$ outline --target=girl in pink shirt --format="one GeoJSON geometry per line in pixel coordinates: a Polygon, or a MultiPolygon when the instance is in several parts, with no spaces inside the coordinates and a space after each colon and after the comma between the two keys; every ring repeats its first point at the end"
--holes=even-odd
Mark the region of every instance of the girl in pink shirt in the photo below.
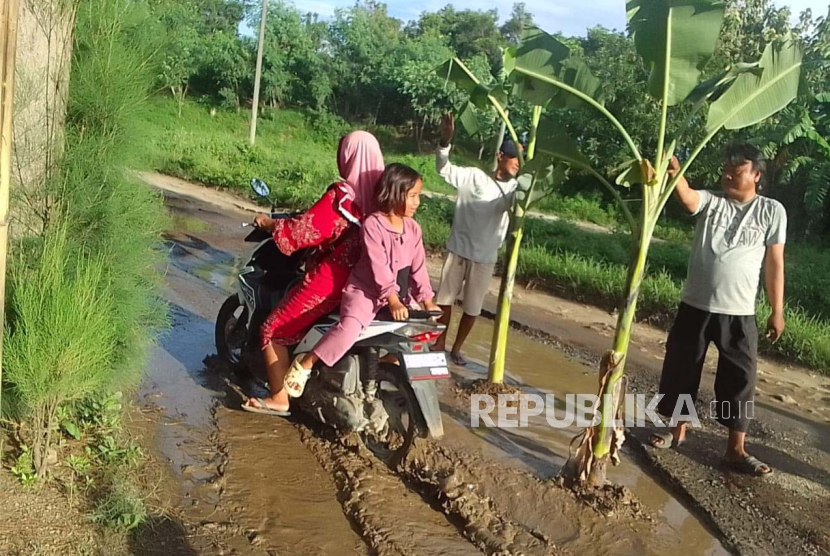
{"type": "Polygon", "coordinates": [[[296,358],[285,380],[286,391],[293,397],[301,396],[313,365],[319,360],[331,367],[343,357],[382,308],[388,305],[394,319],[399,321],[408,319],[408,310],[403,301],[410,297],[423,305],[426,310],[440,310],[434,302],[427,269],[421,229],[413,217],[419,205],[422,186],[421,176],[413,168],[400,164],[389,164],[376,187],[376,211],[363,221],[361,229],[362,251],[359,261],[352,271],[343,292],[340,309],[340,321],[326,333],[310,353],[301,355],[296,358]],[[400,291],[397,282],[398,272],[410,267],[409,291],[400,291]]]}

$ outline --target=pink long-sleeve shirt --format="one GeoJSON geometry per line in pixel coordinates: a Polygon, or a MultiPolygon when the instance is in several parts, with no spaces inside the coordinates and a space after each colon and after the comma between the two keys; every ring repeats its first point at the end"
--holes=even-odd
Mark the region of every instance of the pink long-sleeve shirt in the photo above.
{"type": "Polygon", "coordinates": [[[433,293],[428,276],[421,228],[412,218],[404,218],[404,228],[402,233],[395,231],[386,217],[380,213],[374,213],[365,219],[361,227],[362,250],[359,261],[352,271],[343,292],[340,310],[341,321],[325,334],[314,348],[315,352],[326,365],[332,366],[350,349],[359,336],[360,332],[368,326],[392,293],[398,293],[401,298],[411,297],[420,303],[433,298],[433,293]],[[397,282],[398,271],[410,266],[409,292],[400,292],[397,282]]]}
{"type": "Polygon", "coordinates": [[[341,315],[357,318],[363,326],[367,326],[380,309],[387,304],[387,299],[392,293],[396,293],[403,299],[410,295],[415,301],[422,302],[432,298],[433,294],[426,266],[426,260],[421,228],[413,218],[404,218],[403,234],[395,231],[388,219],[381,213],[374,213],[365,219],[361,227],[362,249],[361,255],[348,280],[341,303],[341,315]],[[410,266],[409,292],[400,292],[397,282],[398,271],[410,266]]]}

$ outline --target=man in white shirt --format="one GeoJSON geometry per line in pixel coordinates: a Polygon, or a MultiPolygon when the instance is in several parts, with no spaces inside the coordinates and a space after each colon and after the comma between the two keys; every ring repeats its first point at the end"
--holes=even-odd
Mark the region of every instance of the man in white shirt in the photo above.
{"type": "MultiPolygon", "coordinates": [[[[476,167],[458,167],[449,162],[449,155],[455,126],[452,114],[447,114],[442,121],[442,138],[436,153],[436,168],[440,176],[458,191],[451,233],[447,245],[448,252],[443,265],[440,285],[436,301],[444,312],[440,322],[449,327],[453,302],[462,297],[464,311],[450,355],[451,361],[462,366],[467,364],[461,354],[461,349],[481,311],[498,256],[498,252],[504,240],[509,223],[509,210],[513,193],[517,186],[516,176],[519,170],[518,147],[511,141],[505,140],[498,154],[498,165],[493,176],[476,167]]],[[[437,340],[433,350],[443,352],[446,348],[446,332],[437,340]]]]}

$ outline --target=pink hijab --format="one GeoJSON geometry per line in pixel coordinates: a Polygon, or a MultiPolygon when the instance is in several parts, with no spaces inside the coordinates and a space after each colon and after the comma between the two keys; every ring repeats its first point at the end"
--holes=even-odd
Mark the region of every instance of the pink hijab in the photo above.
{"type": "Polygon", "coordinates": [[[360,209],[364,217],[372,213],[374,209],[375,188],[384,170],[383,156],[377,139],[370,133],[358,130],[345,135],[340,142],[338,150],[338,167],[341,177],[354,191],[354,201],[360,209]]]}

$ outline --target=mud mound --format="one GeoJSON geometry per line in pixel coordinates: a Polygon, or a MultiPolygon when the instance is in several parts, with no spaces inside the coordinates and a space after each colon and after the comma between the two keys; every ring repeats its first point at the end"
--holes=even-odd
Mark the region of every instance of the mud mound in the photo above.
{"type": "Polygon", "coordinates": [[[522,394],[521,390],[513,386],[502,383],[493,383],[485,379],[480,379],[461,386],[461,388],[471,395],[473,394],[488,395],[515,394],[522,394]]]}
{"type": "Polygon", "coordinates": [[[442,507],[446,513],[460,523],[466,537],[486,554],[496,556],[519,554],[552,556],[566,553],[555,546],[549,537],[538,531],[513,521],[500,512],[494,501],[481,491],[480,482],[458,455],[450,453],[448,449],[419,439],[403,465],[402,473],[425,494],[434,498],[442,507]]]}
{"type": "MultiPolygon", "coordinates": [[[[575,485],[570,487],[576,498],[596,511],[609,518],[620,516],[625,516],[639,520],[653,521],[652,517],[632,492],[625,486],[613,484],[607,484],[601,487],[593,487],[586,485],[575,485]]],[[[566,488],[563,478],[558,478],[553,480],[559,487],[566,488]]]]}
{"type": "Polygon", "coordinates": [[[524,392],[513,386],[502,383],[493,383],[485,379],[479,379],[474,381],[469,381],[459,382],[454,390],[456,395],[464,399],[468,399],[473,395],[483,395],[496,397],[497,402],[497,406],[519,407],[519,400],[509,401],[498,397],[502,395],[520,395],[524,392]]]}

